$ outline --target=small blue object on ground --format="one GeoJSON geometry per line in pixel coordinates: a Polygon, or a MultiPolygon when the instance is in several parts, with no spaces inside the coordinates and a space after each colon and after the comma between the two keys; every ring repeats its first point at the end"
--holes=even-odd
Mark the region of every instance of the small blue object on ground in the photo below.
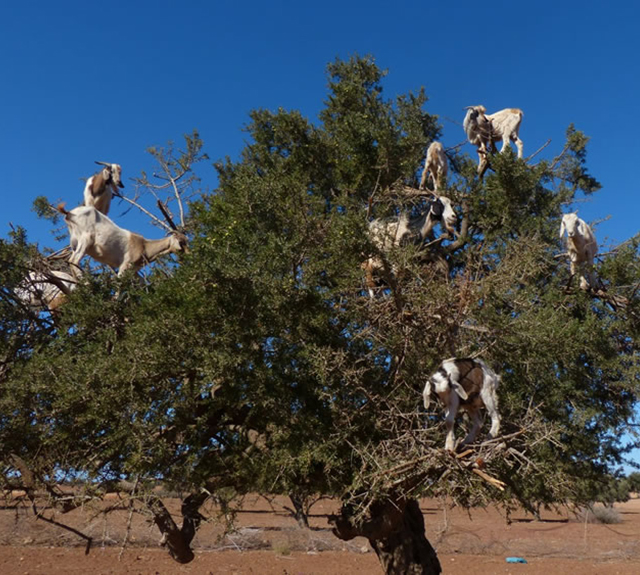
{"type": "Polygon", "coordinates": [[[507,563],[521,563],[526,564],[527,562],[524,558],[520,557],[507,557],[506,560],[507,563]]]}

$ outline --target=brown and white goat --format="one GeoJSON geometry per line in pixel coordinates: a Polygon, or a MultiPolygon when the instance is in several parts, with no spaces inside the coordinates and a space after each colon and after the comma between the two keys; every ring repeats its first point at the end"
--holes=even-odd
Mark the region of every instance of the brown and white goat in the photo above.
{"type": "Polygon", "coordinates": [[[491,421],[490,438],[495,438],[499,432],[500,421],[496,391],[502,379],[481,360],[477,359],[466,359],[452,358],[444,361],[435,373],[428,378],[423,393],[423,401],[425,409],[429,409],[432,387],[445,408],[445,419],[447,431],[445,450],[454,451],[455,445],[455,439],[453,430],[455,419],[460,409],[467,410],[473,424],[471,429],[461,445],[466,445],[474,440],[482,424],[480,409],[485,408],[490,415],[491,421]]]}
{"type": "MultiPolygon", "coordinates": [[[[419,216],[411,219],[408,212],[404,212],[398,217],[383,219],[374,219],[369,224],[369,234],[373,244],[383,253],[388,253],[394,248],[398,247],[412,235],[417,235],[417,241],[422,242],[432,233],[433,229],[438,222],[450,237],[454,237],[457,217],[450,199],[444,196],[434,196],[427,204],[425,211],[419,216]]],[[[374,297],[374,291],[376,284],[374,273],[384,269],[384,264],[381,256],[371,256],[360,265],[365,272],[365,279],[370,297],[374,297]]]]}
{"type": "Polygon", "coordinates": [[[117,164],[111,164],[103,162],[95,162],[105,167],[97,173],[93,175],[87,180],[84,191],[84,206],[95,208],[104,215],[108,214],[113,194],[118,194],[118,188],[125,188],[121,180],[121,166],[117,164]]]}
{"type": "Polygon", "coordinates": [[[464,119],[463,126],[469,142],[477,147],[479,159],[478,173],[483,174],[488,165],[488,157],[489,147],[495,152],[495,143],[499,141],[503,142],[500,152],[504,153],[511,140],[516,144],[518,158],[523,158],[523,143],[518,134],[523,115],[522,110],[515,108],[507,108],[492,114],[486,114],[486,108],[480,104],[476,106],[468,106],[466,115],[464,119]]]}
{"type": "Polygon", "coordinates": [[[77,278],[70,274],[59,270],[54,270],[45,272],[30,272],[24,280],[22,280],[15,290],[15,295],[26,305],[33,308],[46,308],[53,313],[56,310],[65,302],[67,297],[75,288],[77,284],[77,278]]]}
{"type": "Polygon", "coordinates": [[[563,215],[560,231],[560,237],[567,233],[567,248],[570,260],[570,266],[571,278],[580,270],[582,271],[580,278],[580,288],[585,290],[589,287],[595,287],[595,275],[593,270],[594,260],[598,250],[596,239],[589,225],[578,217],[576,213],[571,213],[563,215]]]}
{"type": "Polygon", "coordinates": [[[420,190],[426,189],[427,180],[430,177],[433,183],[434,191],[438,191],[439,187],[444,181],[446,177],[448,169],[447,158],[443,146],[440,142],[432,142],[428,148],[425,160],[425,163],[420,182],[420,190]]]}
{"type": "Polygon", "coordinates": [[[133,232],[119,227],[106,216],[93,207],[79,206],[68,212],[61,203],[57,208],[64,216],[69,230],[72,253],[69,259],[70,264],[76,269],[85,253],[97,261],[118,270],[119,277],[131,267],[136,273],[146,264],[165,254],[184,252],[188,251],[188,242],[185,235],[177,231],[164,238],[151,240],[133,232]]]}

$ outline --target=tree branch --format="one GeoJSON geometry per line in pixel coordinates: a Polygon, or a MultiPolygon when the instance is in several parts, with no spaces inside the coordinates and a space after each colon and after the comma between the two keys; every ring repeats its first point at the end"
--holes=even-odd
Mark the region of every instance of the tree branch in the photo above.
{"type": "Polygon", "coordinates": [[[525,159],[525,163],[527,163],[551,143],[551,139],[548,139],[544,145],[542,146],[532,154],[525,159]]]}

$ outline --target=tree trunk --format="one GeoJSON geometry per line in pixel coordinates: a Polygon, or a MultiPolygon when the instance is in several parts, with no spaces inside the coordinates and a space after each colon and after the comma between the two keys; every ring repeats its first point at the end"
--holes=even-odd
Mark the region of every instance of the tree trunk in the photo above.
{"type": "Polygon", "coordinates": [[[369,540],[385,570],[388,575],[394,574],[437,575],[441,573],[441,567],[435,551],[427,539],[425,533],[425,527],[423,515],[416,500],[412,499],[407,501],[397,528],[386,537],[376,540],[369,540]]]}
{"type": "Polygon", "coordinates": [[[423,516],[416,499],[405,499],[397,501],[375,502],[371,505],[367,516],[361,524],[353,525],[349,508],[343,506],[340,515],[330,517],[330,522],[333,526],[333,531],[336,536],[344,540],[350,540],[357,536],[366,537],[375,551],[387,575],[440,575],[441,567],[435,551],[425,536],[425,528],[423,516]]]}
{"type": "Polygon", "coordinates": [[[290,493],[289,497],[292,503],[294,508],[294,512],[293,514],[298,523],[299,527],[304,528],[309,528],[308,518],[305,510],[304,501],[303,497],[296,493],[290,493]]]}
{"type": "Polygon", "coordinates": [[[192,495],[187,496],[183,502],[181,510],[183,518],[183,523],[180,529],[162,502],[158,497],[152,496],[146,500],[146,504],[153,514],[155,522],[162,534],[162,541],[167,547],[172,558],[180,563],[190,563],[195,557],[190,545],[203,518],[198,510],[206,498],[207,494],[192,495]]]}

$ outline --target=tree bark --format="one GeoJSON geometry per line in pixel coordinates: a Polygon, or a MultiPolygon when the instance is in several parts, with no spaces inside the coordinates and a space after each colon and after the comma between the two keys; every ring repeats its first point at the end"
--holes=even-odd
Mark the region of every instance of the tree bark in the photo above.
{"type": "Polygon", "coordinates": [[[170,556],[179,563],[189,563],[195,558],[190,546],[199,525],[203,518],[198,510],[206,498],[206,494],[192,495],[183,500],[182,509],[183,523],[181,528],[179,528],[162,502],[158,497],[152,496],[145,502],[154,516],[154,521],[161,532],[163,537],[163,543],[167,546],[170,556]]]}
{"type": "Polygon", "coordinates": [[[304,504],[304,500],[302,496],[297,493],[293,492],[288,495],[294,507],[294,512],[293,514],[300,528],[309,528],[308,519],[304,504]]]}
{"type": "Polygon", "coordinates": [[[441,568],[436,552],[426,538],[424,520],[417,499],[403,499],[398,501],[374,502],[370,507],[367,517],[360,523],[354,524],[348,507],[343,506],[340,515],[330,517],[334,534],[345,541],[358,536],[366,537],[375,551],[387,575],[440,575],[441,568]]]}

